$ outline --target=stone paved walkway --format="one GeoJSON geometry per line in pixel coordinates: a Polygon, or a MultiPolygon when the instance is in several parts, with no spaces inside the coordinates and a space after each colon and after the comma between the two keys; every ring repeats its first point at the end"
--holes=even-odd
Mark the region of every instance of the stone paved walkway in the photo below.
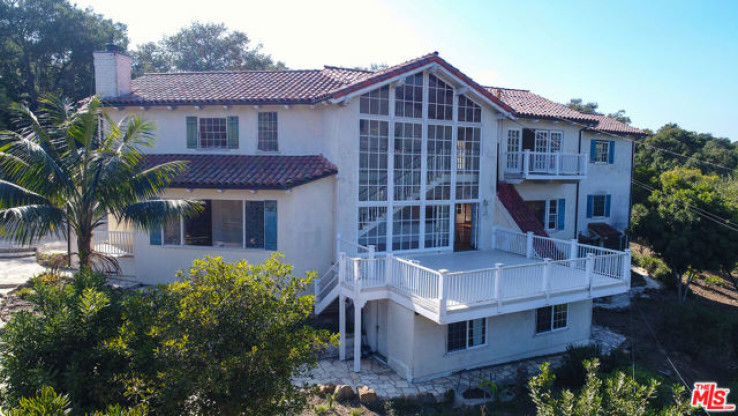
{"type": "Polygon", "coordinates": [[[27,256],[29,257],[11,258],[0,258],[0,288],[7,289],[11,289],[23,284],[33,277],[46,270],[36,262],[35,256],[27,256]]]}
{"type": "MultiPolygon", "coordinates": [[[[309,384],[321,384],[350,385],[355,389],[359,386],[368,386],[375,390],[380,399],[389,399],[397,397],[431,394],[440,400],[446,391],[454,390],[460,393],[471,387],[476,387],[481,380],[488,379],[501,386],[515,384],[519,367],[524,372],[526,379],[539,373],[539,366],[548,360],[554,368],[561,364],[563,355],[554,355],[510,363],[485,367],[479,369],[464,371],[422,382],[409,382],[401,377],[386,365],[373,358],[363,358],[361,364],[362,372],[353,373],[353,360],[324,359],[319,361],[319,365],[312,373],[312,377],[293,380],[296,385],[309,384]]],[[[622,335],[615,333],[604,327],[592,326],[592,341],[602,346],[604,353],[620,346],[625,339],[622,335]]]]}

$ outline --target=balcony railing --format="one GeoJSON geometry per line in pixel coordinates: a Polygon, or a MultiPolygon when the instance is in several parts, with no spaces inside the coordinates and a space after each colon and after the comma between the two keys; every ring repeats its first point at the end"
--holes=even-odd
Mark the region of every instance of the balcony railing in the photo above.
{"type": "Polygon", "coordinates": [[[521,152],[507,152],[506,156],[505,175],[507,179],[580,179],[586,177],[587,171],[587,155],[556,152],[537,152],[526,150],[521,152]]]}
{"type": "Polygon", "coordinates": [[[398,295],[421,307],[420,313],[441,323],[458,320],[463,318],[446,319],[453,314],[469,319],[468,312],[472,307],[481,316],[527,309],[549,304],[555,299],[560,302],[574,301],[625,292],[630,286],[630,251],[622,252],[580,244],[575,240],[565,241],[500,229],[493,232],[493,247],[496,251],[518,255],[530,259],[523,264],[509,265],[494,262],[494,252],[490,252],[490,262],[494,267],[475,270],[451,272],[424,267],[416,261],[395,257],[390,254],[380,258],[368,258],[340,256],[338,270],[339,286],[343,287],[347,296],[359,297],[365,292],[379,293],[376,289],[389,289],[388,295],[376,295],[374,299],[398,295]]]}
{"type": "Polygon", "coordinates": [[[134,253],[134,233],[127,231],[99,231],[95,230],[93,234],[93,246],[94,250],[100,253],[117,256],[132,256],[134,253]]]}

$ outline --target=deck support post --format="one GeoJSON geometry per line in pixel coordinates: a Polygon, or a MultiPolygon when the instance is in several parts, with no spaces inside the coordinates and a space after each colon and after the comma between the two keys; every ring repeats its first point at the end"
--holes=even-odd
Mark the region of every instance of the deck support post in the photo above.
{"type": "MultiPolygon", "coordinates": [[[[339,361],[345,361],[346,359],[346,307],[346,298],[343,294],[339,294],[339,333],[340,337],[339,354],[339,361]]],[[[339,288],[340,291],[340,285],[339,288]]]]}
{"type": "Polygon", "coordinates": [[[631,250],[629,249],[624,250],[625,254],[623,261],[623,279],[628,285],[630,288],[631,280],[631,250]]]}
{"type": "Polygon", "coordinates": [[[361,335],[361,321],[362,303],[357,297],[354,300],[354,357],[353,356],[354,363],[354,372],[359,373],[361,370],[361,346],[362,342],[361,335]]]}
{"type": "Polygon", "coordinates": [[[569,258],[570,262],[569,267],[572,268],[576,268],[576,261],[575,261],[578,257],[578,241],[576,238],[572,239],[571,238],[570,253],[569,258]]]}
{"type": "Polygon", "coordinates": [[[550,285],[551,267],[552,269],[551,262],[552,260],[549,258],[544,259],[543,280],[543,290],[545,294],[548,304],[550,300],[550,285]]]}
{"type": "Polygon", "coordinates": [[[586,257],[586,264],[585,271],[587,283],[588,288],[590,297],[592,294],[593,283],[594,265],[594,254],[588,253],[586,257]]]}
{"type": "Polygon", "coordinates": [[[531,258],[533,258],[534,250],[534,233],[529,231],[526,235],[527,235],[526,244],[526,257],[530,259],[531,258]]]}

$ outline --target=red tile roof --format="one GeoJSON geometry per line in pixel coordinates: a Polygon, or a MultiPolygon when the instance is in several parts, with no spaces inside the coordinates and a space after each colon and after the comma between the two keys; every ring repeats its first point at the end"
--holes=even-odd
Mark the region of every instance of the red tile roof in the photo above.
{"type": "Polygon", "coordinates": [[[320,155],[304,156],[258,155],[219,155],[213,154],[201,155],[179,154],[147,154],[145,158],[145,166],[150,167],[160,164],[175,161],[188,161],[187,171],[173,181],[171,187],[190,188],[251,189],[288,189],[338,173],[337,167],[320,155]]]}
{"type": "Polygon", "coordinates": [[[564,105],[554,102],[527,90],[487,87],[488,90],[513,109],[516,116],[524,118],[531,118],[573,121],[591,126],[593,131],[640,136],[645,135],[644,131],[603,115],[582,113],[571,109],[564,105]]]}
{"type": "Polygon", "coordinates": [[[531,213],[527,205],[514,186],[508,183],[500,182],[497,185],[497,194],[498,198],[523,233],[532,232],[537,235],[547,237],[549,237],[543,226],[542,222],[531,213]]]}

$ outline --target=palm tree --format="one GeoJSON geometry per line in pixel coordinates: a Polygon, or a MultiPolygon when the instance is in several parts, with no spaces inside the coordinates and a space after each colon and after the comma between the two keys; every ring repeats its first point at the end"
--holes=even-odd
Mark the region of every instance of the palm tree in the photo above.
{"type": "Polygon", "coordinates": [[[92,246],[93,231],[106,222],[109,214],[140,229],[153,229],[176,217],[196,215],[201,209],[197,202],[188,200],[165,200],[157,199],[176,176],[185,170],[185,162],[172,162],[145,168],[141,149],[154,146],[154,125],[137,116],[129,116],[117,124],[103,111],[100,101],[95,97],[76,108],[67,101],[54,97],[43,97],[36,113],[21,105],[14,105],[12,109],[17,116],[18,130],[0,133],[0,234],[19,244],[29,244],[47,235],[67,237],[69,232],[76,236],[80,267],[90,267],[100,255],[94,252],[92,246]]]}

